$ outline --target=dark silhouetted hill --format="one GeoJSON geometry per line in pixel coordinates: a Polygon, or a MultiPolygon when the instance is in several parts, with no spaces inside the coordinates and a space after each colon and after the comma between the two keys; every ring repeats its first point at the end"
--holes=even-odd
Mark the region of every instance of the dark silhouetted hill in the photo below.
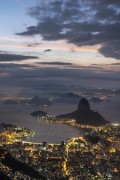
{"type": "Polygon", "coordinates": [[[88,101],[84,98],[82,98],[79,103],[78,105],[77,112],[82,113],[82,112],[86,112],[90,111],[90,106],[88,101]]]}
{"type": "Polygon", "coordinates": [[[33,97],[30,101],[28,101],[29,104],[34,105],[45,105],[49,106],[53,104],[52,103],[48,98],[41,98],[37,96],[33,97]]]}
{"type": "Polygon", "coordinates": [[[77,111],[74,111],[74,112],[63,115],[56,116],[58,117],[56,118],[63,118],[61,119],[67,118],[72,119],[76,119],[78,123],[85,125],[89,125],[98,126],[104,125],[109,122],[105,120],[97,111],[91,110],[90,111],[90,106],[88,101],[84,98],[82,98],[79,103],[78,106],[77,111]]]}
{"type": "Polygon", "coordinates": [[[48,115],[46,112],[39,110],[37,111],[36,111],[30,114],[35,117],[40,116],[44,116],[48,115]]]}

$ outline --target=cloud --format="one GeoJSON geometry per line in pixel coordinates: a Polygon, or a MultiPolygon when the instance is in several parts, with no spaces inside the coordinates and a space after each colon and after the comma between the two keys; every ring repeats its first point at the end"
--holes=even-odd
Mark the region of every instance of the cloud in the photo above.
{"type": "Polygon", "coordinates": [[[44,50],[44,52],[48,52],[53,51],[51,49],[48,49],[44,50]]]}
{"type": "Polygon", "coordinates": [[[56,92],[66,92],[65,89],[68,92],[73,90],[73,93],[75,89],[80,92],[80,88],[87,87],[94,88],[106,88],[108,89],[119,88],[120,74],[120,72],[112,72],[103,71],[101,74],[101,70],[97,71],[94,71],[89,68],[85,69],[74,69],[58,68],[49,67],[41,68],[13,68],[9,67],[11,68],[1,68],[0,71],[0,76],[1,92],[5,90],[6,88],[9,92],[11,91],[13,92],[22,90],[26,90],[26,95],[28,95],[28,92],[33,92],[33,95],[38,94],[38,95],[42,92],[46,91],[51,93],[56,92]],[[45,86],[46,84],[46,88],[42,88],[45,86]]]}
{"type": "Polygon", "coordinates": [[[4,51],[0,50],[0,53],[6,53],[6,51],[4,51]]]}
{"type": "Polygon", "coordinates": [[[19,61],[31,59],[36,59],[39,57],[33,56],[27,56],[12,54],[7,54],[1,53],[0,56],[0,62],[13,61],[19,61]]]}
{"type": "Polygon", "coordinates": [[[108,41],[106,45],[105,43],[99,51],[100,53],[104,54],[104,56],[108,57],[112,57],[118,59],[120,59],[120,40],[114,40],[116,41],[113,40],[109,42],[108,41]]]}
{"type": "Polygon", "coordinates": [[[74,65],[72,63],[62,62],[41,62],[38,64],[51,65],[74,65]]]}
{"type": "Polygon", "coordinates": [[[33,69],[19,69],[15,71],[11,71],[10,74],[11,77],[21,79],[25,78],[32,79],[36,79],[38,80],[40,78],[67,78],[71,80],[72,79],[70,78],[80,80],[80,79],[84,79],[105,80],[103,79],[110,80],[120,80],[120,72],[114,72],[116,73],[110,72],[103,72],[102,74],[100,70],[99,73],[94,71],[91,71],[91,69],[67,69],[61,68],[63,69],[55,68],[35,68],[33,69]]]}
{"type": "Polygon", "coordinates": [[[41,43],[37,43],[33,42],[35,43],[28,43],[28,45],[26,46],[31,47],[35,47],[43,44],[41,43]]]}
{"type": "Polygon", "coordinates": [[[27,64],[19,64],[11,63],[7,63],[3,64],[5,63],[0,63],[0,69],[7,69],[11,68],[15,69],[22,68],[30,68],[34,67],[34,66],[27,64]]]}
{"type": "Polygon", "coordinates": [[[113,49],[120,46],[120,1],[118,0],[111,1],[105,0],[99,0],[101,1],[95,0],[94,1],[88,0],[74,0],[76,1],[70,0],[45,0],[43,1],[38,1],[37,6],[29,8],[28,14],[37,20],[37,24],[33,26],[28,26],[25,31],[17,34],[18,35],[25,35],[23,36],[32,35],[40,35],[45,40],[54,41],[63,39],[68,41],[68,43],[73,43],[78,46],[86,45],[90,45],[101,44],[102,48],[98,51],[106,56],[112,57],[120,60],[120,50],[119,48],[111,53],[111,45],[113,49]]]}
{"type": "Polygon", "coordinates": [[[113,63],[109,65],[120,66],[120,63],[113,63]]]}

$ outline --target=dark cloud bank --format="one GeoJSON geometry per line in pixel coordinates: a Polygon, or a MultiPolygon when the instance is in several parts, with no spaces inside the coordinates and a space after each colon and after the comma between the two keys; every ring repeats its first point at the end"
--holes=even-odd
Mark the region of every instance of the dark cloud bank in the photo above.
{"type": "Polygon", "coordinates": [[[44,52],[48,52],[53,51],[51,49],[48,49],[44,50],[44,52]]]}
{"type": "Polygon", "coordinates": [[[23,36],[32,35],[41,35],[44,40],[60,40],[64,39],[68,42],[73,43],[78,46],[85,45],[93,45],[100,44],[103,46],[99,50],[104,56],[111,57],[118,59],[120,59],[120,4],[120,0],[74,0],[76,1],[70,0],[46,0],[42,1],[38,1],[38,5],[34,7],[29,8],[28,14],[37,20],[36,26],[28,26],[25,31],[17,34],[18,35],[25,35],[23,36]]]}
{"type": "Polygon", "coordinates": [[[30,68],[35,67],[28,64],[19,64],[11,63],[7,63],[3,64],[5,63],[0,63],[0,69],[10,69],[8,68],[15,69],[26,68],[30,68]]]}
{"type": "Polygon", "coordinates": [[[5,53],[6,54],[3,53],[1,54],[0,55],[0,62],[13,61],[19,61],[31,59],[36,59],[39,57],[33,56],[26,56],[13,54],[9,54],[5,53]]]}

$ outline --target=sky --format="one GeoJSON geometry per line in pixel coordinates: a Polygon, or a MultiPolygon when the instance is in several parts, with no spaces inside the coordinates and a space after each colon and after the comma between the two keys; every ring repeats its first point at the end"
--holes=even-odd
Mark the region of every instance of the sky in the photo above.
{"type": "Polygon", "coordinates": [[[35,80],[32,86],[36,87],[42,81],[58,83],[65,81],[72,81],[77,79],[81,85],[88,86],[89,82],[86,82],[85,79],[93,81],[94,87],[104,87],[104,81],[108,82],[108,88],[119,88],[120,58],[120,0],[51,0],[0,0],[0,21],[1,25],[0,32],[0,81],[3,85],[2,91],[7,89],[12,86],[18,88],[18,81],[21,88],[25,83],[28,88],[32,82],[31,79],[35,80]]]}

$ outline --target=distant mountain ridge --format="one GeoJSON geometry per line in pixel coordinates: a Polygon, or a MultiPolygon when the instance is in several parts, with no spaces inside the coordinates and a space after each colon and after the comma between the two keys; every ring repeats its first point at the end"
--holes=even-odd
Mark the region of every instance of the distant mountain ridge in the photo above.
{"type": "Polygon", "coordinates": [[[54,103],[67,103],[74,104],[78,103],[81,98],[82,97],[74,93],[70,92],[69,93],[61,94],[57,95],[59,96],[54,100],[54,103]]]}
{"type": "Polygon", "coordinates": [[[33,97],[30,101],[28,101],[29,104],[34,105],[48,105],[46,106],[52,105],[52,101],[51,101],[47,98],[41,98],[38,96],[33,97]]]}
{"type": "Polygon", "coordinates": [[[41,98],[38,96],[33,97],[32,99],[28,100],[24,100],[20,101],[19,99],[19,101],[14,99],[8,99],[4,101],[4,104],[8,105],[9,104],[28,104],[38,106],[45,106],[43,105],[49,106],[53,104],[53,102],[48,98],[44,98],[46,97],[41,98]]]}

